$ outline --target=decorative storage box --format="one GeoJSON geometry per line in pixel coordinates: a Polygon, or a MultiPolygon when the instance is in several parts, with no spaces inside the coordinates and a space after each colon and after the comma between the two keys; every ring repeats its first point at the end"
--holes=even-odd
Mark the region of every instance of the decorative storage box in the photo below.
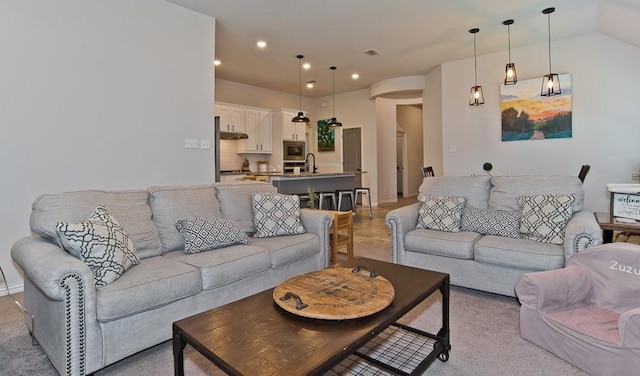
{"type": "Polygon", "coordinates": [[[610,213],[611,217],[625,218],[637,220],[640,220],[640,184],[606,184],[607,189],[610,193],[611,198],[610,207],[610,213]]]}

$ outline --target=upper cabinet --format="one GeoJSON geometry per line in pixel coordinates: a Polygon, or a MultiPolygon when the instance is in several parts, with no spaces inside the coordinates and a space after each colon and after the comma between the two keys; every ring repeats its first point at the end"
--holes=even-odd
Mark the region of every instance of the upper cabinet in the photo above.
{"type": "Polygon", "coordinates": [[[236,149],[237,153],[245,153],[268,154],[272,153],[273,135],[272,115],[270,110],[223,103],[215,103],[215,115],[220,117],[220,127],[221,131],[240,133],[246,133],[249,138],[242,140],[237,140],[236,145],[236,149]]]}
{"type": "Polygon", "coordinates": [[[242,133],[245,133],[245,109],[243,108],[226,105],[216,104],[216,115],[220,117],[220,128],[222,131],[242,133]]]}
{"type": "Polygon", "coordinates": [[[272,133],[273,128],[272,121],[272,116],[270,111],[253,109],[245,109],[245,129],[249,139],[243,140],[239,140],[237,144],[237,153],[272,153],[272,133]]]}
{"type": "Polygon", "coordinates": [[[283,140],[306,141],[306,131],[307,123],[295,123],[291,121],[297,114],[296,112],[282,111],[281,113],[282,135],[283,140]]]}

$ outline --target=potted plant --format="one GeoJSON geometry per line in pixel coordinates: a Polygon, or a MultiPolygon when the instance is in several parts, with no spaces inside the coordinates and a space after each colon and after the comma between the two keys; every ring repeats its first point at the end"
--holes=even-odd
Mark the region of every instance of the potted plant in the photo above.
{"type": "Polygon", "coordinates": [[[491,173],[490,173],[493,167],[491,163],[489,162],[485,162],[482,167],[483,169],[487,174],[487,175],[491,175],[491,173]]]}
{"type": "Polygon", "coordinates": [[[315,202],[317,197],[315,191],[312,187],[308,186],[307,188],[307,192],[309,197],[307,204],[307,207],[311,209],[314,209],[315,207],[315,202]]]}

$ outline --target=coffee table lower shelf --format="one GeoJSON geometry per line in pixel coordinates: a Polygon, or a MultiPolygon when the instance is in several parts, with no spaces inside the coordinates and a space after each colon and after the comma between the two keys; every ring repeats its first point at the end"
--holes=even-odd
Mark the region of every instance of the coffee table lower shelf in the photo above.
{"type": "Polygon", "coordinates": [[[396,322],[386,329],[332,369],[326,375],[356,376],[365,375],[379,375],[383,376],[392,375],[420,375],[438,358],[443,361],[448,360],[448,349],[445,349],[447,340],[443,337],[434,335],[396,322]]]}

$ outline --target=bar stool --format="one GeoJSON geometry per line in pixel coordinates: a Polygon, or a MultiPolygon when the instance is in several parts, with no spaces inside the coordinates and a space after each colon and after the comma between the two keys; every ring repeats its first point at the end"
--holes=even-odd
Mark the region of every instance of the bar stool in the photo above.
{"type": "MultiPolygon", "coordinates": [[[[365,187],[354,188],[354,196],[355,200],[357,200],[359,196],[357,195],[362,194],[366,195],[368,206],[369,214],[370,218],[373,218],[372,213],[372,209],[370,195],[370,189],[365,187]]],[[[364,204],[364,199],[363,202],[364,204]]],[[[357,214],[356,217],[357,219],[357,214]]]]}
{"type": "Polygon", "coordinates": [[[350,190],[337,190],[336,193],[338,196],[338,207],[335,209],[338,211],[342,211],[342,198],[346,195],[349,200],[349,210],[356,211],[356,202],[354,194],[353,196],[353,191],[349,189],[350,190]]]}
{"type": "Polygon", "coordinates": [[[331,199],[331,205],[330,209],[332,209],[332,210],[336,208],[336,197],[334,192],[318,192],[318,209],[322,210],[325,199],[331,199]]]}
{"type": "Polygon", "coordinates": [[[300,208],[308,208],[309,196],[309,195],[305,193],[306,194],[297,194],[297,195],[299,198],[300,204],[300,208]]]}

